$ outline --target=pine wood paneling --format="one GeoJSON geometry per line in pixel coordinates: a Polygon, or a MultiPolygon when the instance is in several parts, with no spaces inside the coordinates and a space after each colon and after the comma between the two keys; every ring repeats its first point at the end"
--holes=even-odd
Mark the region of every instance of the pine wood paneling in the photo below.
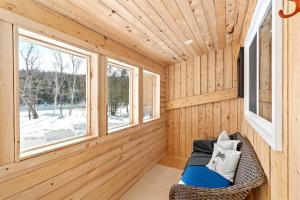
{"type": "Polygon", "coordinates": [[[215,92],[216,88],[216,65],[215,67],[216,61],[215,56],[215,52],[210,52],[212,53],[208,54],[208,90],[209,94],[211,92],[215,92]]]}
{"type": "Polygon", "coordinates": [[[193,81],[194,75],[194,65],[193,67],[194,62],[193,58],[187,60],[187,84],[186,82],[187,88],[187,97],[193,96],[194,92],[194,79],[193,81]]]}
{"type": "MultiPolygon", "coordinates": [[[[96,31],[136,51],[153,58],[163,64],[170,64],[178,62],[194,56],[209,52],[212,50],[223,48],[233,41],[238,44],[241,33],[241,26],[243,25],[245,13],[249,0],[237,1],[233,0],[227,1],[193,0],[189,1],[171,0],[133,0],[129,1],[113,0],[109,1],[101,0],[100,1],[92,0],[85,2],[79,0],[67,1],[53,0],[49,1],[45,0],[35,0],[35,2],[72,19],[95,31],[96,31]],[[183,42],[190,39],[194,41],[192,45],[185,45],[183,42]],[[123,37],[118,37],[120,32],[123,37]]],[[[8,2],[15,2],[11,0],[8,2]]]]}
{"type": "Polygon", "coordinates": [[[186,108],[180,108],[179,111],[180,115],[179,130],[179,136],[180,134],[179,141],[179,156],[181,157],[185,157],[186,153],[185,155],[186,149],[186,108]]]}
{"type": "Polygon", "coordinates": [[[200,78],[201,84],[200,82],[201,86],[201,94],[203,94],[207,93],[208,75],[208,69],[207,58],[207,54],[205,54],[201,56],[201,67],[200,78]]]}
{"type": "Polygon", "coordinates": [[[200,57],[194,57],[194,63],[193,67],[194,65],[193,76],[194,74],[193,81],[194,81],[193,85],[194,91],[194,95],[200,95],[201,88],[200,84],[201,86],[200,75],[201,77],[200,70],[201,72],[200,67],[200,57]]]}
{"type": "MultiPolygon", "coordinates": [[[[277,154],[279,155],[272,154],[275,158],[283,160],[281,161],[283,162],[276,166],[278,162],[272,162],[272,166],[276,167],[274,172],[270,174],[278,172],[280,176],[275,179],[277,184],[272,184],[272,192],[277,189],[281,187],[285,189],[279,195],[285,197],[286,193],[288,193],[290,199],[300,199],[300,189],[299,191],[300,183],[300,152],[298,140],[300,142],[299,116],[300,118],[300,96],[299,63],[300,41],[299,35],[300,21],[300,17],[298,14],[292,18],[288,20],[285,25],[286,30],[285,35],[284,41],[288,41],[286,46],[284,47],[287,52],[285,55],[286,57],[284,63],[288,66],[284,69],[288,76],[285,76],[288,86],[288,93],[284,93],[286,98],[289,100],[287,105],[285,104],[289,111],[286,125],[288,126],[286,130],[289,134],[285,138],[287,142],[287,146],[285,146],[285,150],[284,154],[277,154]],[[288,171],[289,173],[288,180],[283,172],[288,171]],[[285,186],[286,182],[289,185],[287,192],[285,186]],[[288,166],[285,164],[286,158],[289,161],[288,166]]],[[[286,9],[290,12],[294,9],[294,5],[290,4],[286,9]]]]}
{"type": "Polygon", "coordinates": [[[180,63],[180,98],[185,98],[187,95],[187,66],[186,61],[184,61],[180,63]]]}
{"type": "Polygon", "coordinates": [[[216,90],[219,91],[224,89],[224,63],[223,50],[220,50],[216,52],[216,90]]]}
{"type": "MultiPolygon", "coordinates": [[[[234,132],[238,130],[238,115],[237,89],[233,87],[232,81],[233,77],[233,66],[232,53],[226,62],[227,73],[230,72],[231,76],[224,76],[225,60],[222,50],[211,52],[210,53],[195,57],[185,62],[180,62],[181,70],[177,70],[177,76],[181,81],[173,88],[168,88],[168,90],[187,90],[187,96],[183,95],[167,102],[166,109],[170,116],[174,113],[174,124],[171,119],[167,119],[168,123],[168,138],[171,138],[170,145],[174,141],[173,151],[168,151],[169,155],[183,158],[187,158],[190,154],[192,150],[192,140],[199,139],[212,138],[218,135],[224,129],[230,132],[234,132]],[[224,88],[224,82],[227,82],[227,89],[224,88]],[[192,68],[194,75],[191,75],[192,68]],[[194,91],[192,95],[191,87],[194,91]]],[[[169,65],[166,70],[172,71],[173,65],[169,65]]],[[[232,52],[232,47],[227,47],[227,52],[232,52]]],[[[174,67],[179,66],[177,62],[174,67]]],[[[181,91],[181,95],[186,93],[181,91]]],[[[169,76],[169,80],[173,79],[169,76]]],[[[173,85],[169,83],[169,87],[173,85]]]]}
{"type": "Polygon", "coordinates": [[[14,161],[14,135],[10,133],[14,133],[14,118],[13,93],[14,89],[13,64],[14,63],[13,56],[13,27],[10,23],[0,20],[0,82],[0,106],[0,124],[0,166],[4,164],[9,163],[14,161]]]}
{"type": "MultiPolygon", "coordinates": [[[[269,181],[263,186],[251,193],[248,199],[263,200],[267,199],[278,200],[288,199],[292,200],[300,198],[300,192],[298,188],[300,187],[299,168],[299,163],[300,151],[298,147],[299,135],[299,119],[298,121],[300,110],[299,105],[299,80],[298,76],[299,72],[299,61],[297,56],[300,49],[299,32],[300,16],[295,16],[288,20],[284,20],[284,27],[283,31],[284,39],[283,62],[283,130],[283,151],[280,152],[272,150],[252,127],[247,122],[244,118],[244,99],[238,99],[238,122],[239,129],[249,140],[253,146],[260,160],[269,181]]],[[[241,44],[242,43],[250,23],[256,5],[256,1],[250,1],[249,6],[243,28],[241,44]]],[[[284,10],[286,12],[293,7],[290,3],[289,6],[285,6],[284,10]]]]}
{"type": "Polygon", "coordinates": [[[180,99],[181,91],[180,93],[181,89],[181,72],[180,63],[176,63],[174,68],[175,72],[175,85],[173,91],[174,89],[174,99],[180,99]]]}
{"type": "Polygon", "coordinates": [[[196,105],[204,104],[221,101],[226,100],[234,99],[237,98],[237,88],[233,88],[224,90],[221,91],[208,93],[200,95],[188,97],[180,99],[167,102],[166,109],[169,110],[191,106],[196,105]]]}
{"type": "Polygon", "coordinates": [[[173,129],[174,133],[173,139],[174,141],[174,156],[175,156],[179,157],[180,155],[180,123],[179,125],[180,121],[180,109],[176,109],[175,111],[174,109],[174,124],[172,128],[171,126],[170,129],[174,128],[173,129]]]}
{"type": "MultiPolygon", "coordinates": [[[[0,109],[1,115],[0,128],[0,199],[96,199],[109,199],[120,196],[154,164],[158,162],[166,153],[167,139],[167,126],[166,116],[174,116],[174,121],[178,120],[174,110],[174,115],[165,112],[167,98],[166,93],[171,94],[166,86],[170,83],[166,78],[165,68],[153,61],[117,43],[112,41],[93,31],[64,17],[30,1],[23,2],[19,1],[1,1],[0,6],[18,13],[22,13],[23,17],[0,9],[0,17],[10,22],[0,21],[0,76],[1,100],[0,109]],[[80,41],[85,40],[83,47],[107,55],[119,58],[137,66],[157,73],[161,75],[160,93],[161,113],[160,119],[138,125],[122,130],[110,135],[103,134],[99,137],[20,161],[14,161],[14,103],[13,50],[13,23],[35,29],[43,29],[46,34],[63,36],[68,40],[74,41],[76,45],[80,41]]],[[[102,127],[101,132],[105,132],[105,121],[103,117],[99,121],[102,127]]],[[[105,116],[105,107],[102,103],[101,111],[105,116]]],[[[103,56],[99,56],[101,64],[105,63],[103,56]]],[[[104,84],[103,76],[99,83],[104,84]]],[[[173,79],[175,84],[175,71],[174,71],[173,79]]],[[[169,149],[174,151],[171,143],[169,149]]],[[[173,126],[172,120],[169,124],[173,126]]],[[[102,95],[106,91],[101,91],[102,95]]]]}

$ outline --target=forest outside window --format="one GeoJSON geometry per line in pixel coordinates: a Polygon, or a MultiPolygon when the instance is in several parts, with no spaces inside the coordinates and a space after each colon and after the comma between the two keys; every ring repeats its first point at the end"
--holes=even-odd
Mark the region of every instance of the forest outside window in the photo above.
{"type": "Polygon", "coordinates": [[[23,29],[18,28],[18,50],[17,55],[19,60],[18,65],[18,90],[17,94],[19,121],[20,154],[33,150],[84,137],[91,135],[90,124],[90,91],[91,87],[89,74],[91,73],[91,66],[97,58],[97,55],[84,50],[52,39],[23,29]]]}
{"type": "Polygon", "coordinates": [[[107,74],[107,83],[108,87],[107,102],[107,119],[108,133],[125,128],[129,126],[137,123],[137,99],[138,101],[137,89],[138,69],[128,64],[110,58],[108,59],[107,74]]]}
{"type": "Polygon", "coordinates": [[[144,121],[148,121],[152,119],[159,118],[160,112],[160,76],[158,75],[144,70],[143,73],[143,119],[144,121]]]}

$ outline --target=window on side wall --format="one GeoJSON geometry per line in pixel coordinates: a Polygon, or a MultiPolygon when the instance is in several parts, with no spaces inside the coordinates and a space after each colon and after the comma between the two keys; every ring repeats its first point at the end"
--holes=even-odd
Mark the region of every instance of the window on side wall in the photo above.
{"type": "Polygon", "coordinates": [[[18,121],[19,129],[17,132],[19,139],[20,157],[25,157],[33,153],[40,153],[47,150],[52,147],[66,144],[76,140],[78,141],[92,135],[91,125],[91,87],[97,87],[91,83],[92,79],[88,75],[97,67],[92,63],[97,63],[97,54],[92,53],[77,47],[19,28],[17,40],[18,48],[17,57],[18,55],[17,88],[16,92],[17,98],[18,121]]]}
{"type": "Polygon", "coordinates": [[[143,75],[143,121],[147,121],[161,117],[160,116],[160,76],[154,73],[143,70],[143,75]]]}
{"type": "Polygon", "coordinates": [[[108,59],[107,72],[107,120],[108,132],[109,134],[115,131],[126,128],[130,126],[138,123],[138,108],[137,104],[138,98],[138,82],[137,84],[138,76],[138,69],[135,67],[125,63],[110,58],[108,59]]]}
{"type": "Polygon", "coordinates": [[[258,4],[245,40],[245,104],[244,106],[246,119],[261,137],[275,150],[282,150],[282,57],[282,20],[277,13],[281,6],[280,2],[268,0],[258,2],[258,4]]]}

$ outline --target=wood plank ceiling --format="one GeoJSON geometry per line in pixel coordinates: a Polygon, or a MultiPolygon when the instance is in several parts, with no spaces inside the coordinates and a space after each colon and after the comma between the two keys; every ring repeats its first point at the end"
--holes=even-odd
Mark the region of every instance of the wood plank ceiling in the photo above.
{"type": "Polygon", "coordinates": [[[143,54],[162,64],[169,64],[184,60],[190,57],[203,54],[215,49],[223,48],[229,43],[235,43],[239,42],[242,28],[249,0],[84,0],[34,0],[34,1],[76,21],[81,24],[101,34],[143,54]],[[184,44],[189,40],[193,40],[192,44],[184,44]]]}

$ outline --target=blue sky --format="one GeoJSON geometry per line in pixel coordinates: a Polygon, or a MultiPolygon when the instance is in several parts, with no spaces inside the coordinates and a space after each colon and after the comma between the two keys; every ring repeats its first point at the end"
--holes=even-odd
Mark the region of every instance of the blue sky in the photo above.
{"type": "MultiPolygon", "coordinates": [[[[40,45],[36,44],[34,44],[35,49],[38,50],[40,57],[41,61],[40,70],[43,71],[52,71],[54,70],[53,65],[54,61],[55,61],[53,53],[59,51],[50,48],[44,47],[40,45]]],[[[63,71],[66,73],[71,73],[72,65],[71,66],[70,54],[65,53],[61,52],[64,64],[68,64],[68,67],[63,71]]],[[[83,58],[81,58],[82,62],[79,68],[78,74],[86,74],[87,70],[87,60],[83,58]]],[[[30,43],[24,40],[20,39],[19,40],[19,53],[30,45],[30,43]]],[[[20,53],[19,55],[19,69],[25,69],[25,62],[20,53]]]]}

